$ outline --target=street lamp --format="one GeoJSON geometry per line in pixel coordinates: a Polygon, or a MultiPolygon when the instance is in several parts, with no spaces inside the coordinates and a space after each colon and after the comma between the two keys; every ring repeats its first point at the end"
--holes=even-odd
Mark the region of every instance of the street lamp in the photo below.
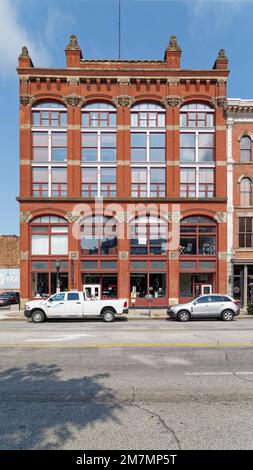
{"type": "Polygon", "coordinates": [[[60,279],[59,275],[60,265],[60,261],[58,258],[56,261],[56,291],[57,293],[60,292],[60,279]]]}

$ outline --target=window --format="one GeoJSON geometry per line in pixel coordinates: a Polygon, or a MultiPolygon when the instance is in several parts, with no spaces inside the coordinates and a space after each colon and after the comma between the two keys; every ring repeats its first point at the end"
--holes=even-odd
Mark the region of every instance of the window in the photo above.
{"type": "Polygon", "coordinates": [[[37,167],[37,166],[32,168],[32,176],[33,186],[32,184],[33,192],[33,196],[38,197],[67,197],[67,167],[57,167],[49,166],[37,167]]]}
{"type": "Polygon", "coordinates": [[[91,255],[117,255],[117,223],[115,219],[111,217],[96,216],[92,216],[84,219],[80,226],[81,250],[82,256],[91,255]]]}
{"type": "Polygon", "coordinates": [[[250,206],[251,204],[251,181],[249,178],[245,177],[241,179],[240,186],[240,205],[245,206],[250,206]]]}
{"type": "Polygon", "coordinates": [[[191,104],[185,105],[181,108],[180,117],[180,127],[198,128],[213,127],[214,125],[214,109],[207,105],[199,103],[193,103],[191,104]]]}
{"type": "Polygon", "coordinates": [[[48,299],[52,302],[57,302],[64,301],[65,298],[65,294],[63,293],[58,293],[56,294],[49,298],[51,299],[48,299]]]}
{"type": "Polygon", "coordinates": [[[252,227],[252,222],[253,218],[251,217],[239,217],[239,247],[242,248],[251,248],[253,247],[252,240],[252,236],[253,232],[252,227]]]}
{"type": "Polygon", "coordinates": [[[183,162],[191,163],[195,162],[199,163],[208,162],[213,162],[214,158],[214,134],[212,133],[194,132],[196,133],[184,133],[180,132],[180,161],[183,162]]]}
{"type": "Polygon", "coordinates": [[[167,228],[167,223],[161,219],[155,217],[149,216],[151,217],[141,217],[132,221],[129,228],[130,232],[130,254],[135,255],[147,255],[145,254],[158,255],[165,254],[167,251],[167,241],[168,237],[167,228]]]}
{"type": "Polygon", "coordinates": [[[60,218],[52,216],[43,217],[33,220],[31,224],[31,244],[32,242],[31,251],[32,255],[68,255],[68,225],[65,219],[60,218]]]}
{"type": "Polygon", "coordinates": [[[82,197],[94,197],[98,196],[109,197],[116,197],[116,168],[112,167],[82,167],[82,197]]]}
{"type": "Polygon", "coordinates": [[[116,196],[116,169],[113,163],[116,162],[116,108],[112,105],[98,102],[87,105],[82,108],[82,163],[82,197],[93,197],[97,196],[110,197],[116,196]]]}
{"type": "Polygon", "coordinates": [[[82,108],[82,128],[95,127],[99,128],[104,127],[116,127],[116,111],[115,107],[111,104],[98,102],[96,103],[88,104],[82,108]]]}
{"type": "Polygon", "coordinates": [[[79,301],[79,293],[75,292],[70,292],[72,293],[68,293],[67,296],[67,301],[79,301]]]}
{"type": "Polygon", "coordinates": [[[183,219],[180,224],[180,245],[179,250],[180,256],[216,256],[216,223],[210,219],[204,217],[198,216],[183,219]]]}
{"type": "Polygon", "coordinates": [[[214,120],[214,110],[210,107],[206,105],[198,103],[192,103],[181,108],[180,115],[180,160],[181,164],[180,175],[180,197],[195,197],[210,198],[214,197],[214,193],[215,189],[214,185],[215,155],[214,139],[215,135],[214,120]]]}
{"type": "Polygon", "coordinates": [[[131,192],[133,197],[165,197],[165,161],[166,157],[165,146],[165,110],[162,106],[149,103],[143,103],[138,105],[133,106],[131,110],[131,155],[132,177],[132,183],[131,192]]]}
{"type": "Polygon", "coordinates": [[[51,101],[49,102],[42,102],[37,104],[32,107],[32,111],[33,125],[35,127],[67,127],[67,111],[65,106],[61,103],[51,101]]]}
{"type": "Polygon", "coordinates": [[[66,165],[67,159],[67,133],[64,129],[66,126],[66,109],[64,105],[54,102],[45,102],[37,105],[32,108],[33,118],[32,141],[32,150],[33,162],[32,166],[33,180],[33,196],[38,197],[65,197],[67,194],[67,169],[66,165]],[[57,169],[52,166],[59,163],[61,164],[61,168],[57,169]]]}
{"type": "Polygon", "coordinates": [[[165,197],[165,168],[156,168],[152,167],[144,168],[138,168],[134,167],[132,170],[132,176],[131,193],[132,197],[165,197]]]}
{"type": "Polygon", "coordinates": [[[251,138],[248,136],[243,136],[240,141],[240,160],[242,163],[246,163],[251,161],[251,138]]]}
{"type": "Polygon", "coordinates": [[[193,197],[212,198],[214,195],[214,169],[210,168],[195,168],[180,168],[180,197],[193,197]]]}
{"type": "Polygon", "coordinates": [[[165,109],[160,105],[149,103],[142,103],[136,105],[132,107],[131,112],[131,127],[151,127],[155,128],[160,127],[165,127],[165,109]]]}
{"type": "Polygon", "coordinates": [[[211,302],[211,297],[205,296],[198,298],[196,301],[197,304],[201,304],[211,302]]]}
{"type": "Polygon", "coordinates": [[[138,272],[136,273],[130,273],[130,293],[135,293],[137,299],[145,298],[147,294],[151,294],[155,300],[156,299],[166,296],[166,273],[148,273],[138,272]]]}

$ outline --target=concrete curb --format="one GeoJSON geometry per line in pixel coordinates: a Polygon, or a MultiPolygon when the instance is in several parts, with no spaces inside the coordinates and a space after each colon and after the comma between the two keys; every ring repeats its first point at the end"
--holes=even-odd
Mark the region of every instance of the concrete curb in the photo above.
{"type": "MultiPolygon", "coordinates": [[[[170,318],[165,314],[152,314],[150,317],[147,312],[147,314],[129,314],[123,317],[131,321],[138,320],[166,320],[170,318]]],[[[3,321],[27,321],[28,319],[24,316],[23,312],[14,312],[12,313],[7,313],[3,315],[3,318],[1,318],[1,312],[0,315],[0,322],[3,321]]],[[[235,318],[237,320],[253,319],[253,315],[241,315],[235,318]]]]}

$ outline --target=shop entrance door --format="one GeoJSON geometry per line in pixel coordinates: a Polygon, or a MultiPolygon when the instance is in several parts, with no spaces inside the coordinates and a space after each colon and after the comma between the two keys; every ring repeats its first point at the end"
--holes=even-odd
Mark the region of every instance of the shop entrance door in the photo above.
{"type": "Polygon", "coordinates": [[[88,299],[93,299],[100,300],[101,298],[101,288],[99,284],[84,284],[83,287],[83,291],[85,294],[85,298],[88,299]]]}
{"type": "Polygon", "coordinates": [[[212,294],[212,285],[210,284],[195,284],[195,297],[199,297],[201,295],[205,295],[212,294]]]}

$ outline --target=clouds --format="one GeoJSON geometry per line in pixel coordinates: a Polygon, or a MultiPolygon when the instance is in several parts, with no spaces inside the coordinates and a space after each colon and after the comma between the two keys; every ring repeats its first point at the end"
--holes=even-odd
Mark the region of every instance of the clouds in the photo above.
{"type": "Polygon", "coordinates": [[[53,49],[53,42],[57,41],[57,36],[63,31],[67,24],[73,24],[74,22],[70,16],[66,15],[56,7],[46,2],[42,2],[43,9],[37,10],[38,3],[30,0],[0,0],[0,78],[6,79],[14,75],[19,55],[23,45],[27,46],[30,55],[35,66],[44,67],[52,65],[53,61],[51,50],[53,49]]]}

